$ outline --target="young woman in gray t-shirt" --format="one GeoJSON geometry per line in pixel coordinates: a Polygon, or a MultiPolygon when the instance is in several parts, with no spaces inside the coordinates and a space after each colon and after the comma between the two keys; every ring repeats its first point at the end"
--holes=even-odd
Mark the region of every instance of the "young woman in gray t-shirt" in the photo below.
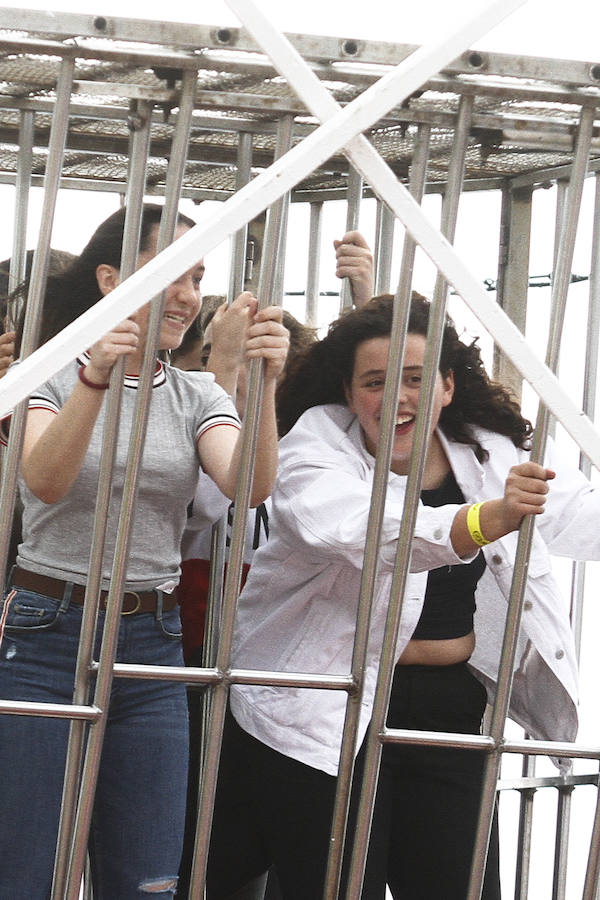
{"type": "MultiPolygon", "coordinates": [[[[0,698],[70,704],[89,561],[108,382],[117,359],[127,357],[122,410],[102,574],[99,634],[110,580],[130,429],[149,315],[146,305],[34,392],[30,400],[19,487],[24,506],[23,536],[4,602],[5,629],[0,650],[0,698]]],[[[232,402],[209,374],[183,372],[157,361],[128,560],[117,662],[141,664],[182,665],[179,615],[176,600],[181,537],[201,467],[228,497],[234,496],[239,464],[239,420],[232,402]]],[[[168,681],[119,679],[113,684],[89,843],[95,900],[128,900],[145,891],[171,897],[175,889],[183,832],[188,745],[185,685],[168,681]]],[[[26,900],[50,896],[69,725],[67,720],[0,715],[0,896],[26,900]]],[[[82,253],[63,275],[49,280],[41,340],[47,340],[118,284],[125,211],[121,209],[99,227],[82,253]]],[[[258,505],[270,492],[278,459],[274,406],[275,383],[285,361],[288,335],[273,307],[258,311],[256,300],[246,293],[242,302],[248,319],[247,356],[264,358],[264,387],[252,501],[258,505]]],[[[168,287],[159,348],[176,349],[199,310],[202,261],[168,287]]],[[[161,207],[149,205],[144,208],[138,265],[142,266],[156,254],[161,207]]],[[[176,238],[194,224],[181,216],[176,238]]]]}

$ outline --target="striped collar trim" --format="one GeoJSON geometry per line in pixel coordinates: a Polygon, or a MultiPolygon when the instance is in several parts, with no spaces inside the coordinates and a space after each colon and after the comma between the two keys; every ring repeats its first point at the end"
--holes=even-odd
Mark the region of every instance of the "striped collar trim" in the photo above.
{"type": "MultiPolygon", "coordinates": [[[[162,385],[166,380],[166,370],[163,362],[157,359],[157,365],[153,379],[153,388],[162,385]]],[[[124,386],[130,388],[137,389],[139,382],[139,376],[125,373],[124,386]]],[[[89,352],[85,351],[77,358],[77,363],[82,366],[87,365],[90,361],[89,352]]]]}

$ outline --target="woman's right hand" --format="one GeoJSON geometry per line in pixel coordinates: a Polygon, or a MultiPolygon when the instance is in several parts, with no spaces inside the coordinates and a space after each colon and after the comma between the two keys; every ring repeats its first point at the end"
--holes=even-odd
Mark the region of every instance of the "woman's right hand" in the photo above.
{"type": "Polygon", "coordinates": [[[16,338],[15,332],[7,332],[0,335],[0,378],[4,376],[14,358],[15,336],[16,338]]]}
{"type": "Polygon", "coordinates": [[[224,303],[218,307],[209,325],[211,332],[211,358],[217,356],[228,364],[232,368],[239,368],[245,363],[245,346],[250,317],[254,307],[252,294],[245,290],[230,304],[224,303]]]}
{"type": "Polygon", "coordinates": [[[85,375],[90,381],[100,384],[108,382],[113,368],[119,358],[128,355],[137,350],[139,339],[139,326],[135,321],[128,319],[119,324],[111,331],[106,334],[89,349],[90,361],[85,368],[85,375]]]}

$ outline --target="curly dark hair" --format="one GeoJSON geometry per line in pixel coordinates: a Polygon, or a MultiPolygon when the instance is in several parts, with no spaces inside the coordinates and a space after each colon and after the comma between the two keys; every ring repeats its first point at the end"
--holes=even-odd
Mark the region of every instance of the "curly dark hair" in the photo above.
{"type": "MultiPolygon", "coordinates": [[[[361,308],[349,311],[332,323],[325,338],[313,344],[290,365],[278,390],[278,416],[280,434],[287,433],[303,412],[314,406],[331,403],[346,404],[345,388],[352,378],[356,348],[361,343],[372,338],[389,336],[391,331],[394,297],[386,294],[374,298],[361,308]]],[[[439,426],[449,439],[472,446],[479,460],[484,461],[486,453],[474,436],[472,426],[481,426],[509,437],[517,447],[525,448],[532,433],[531,423],[522,416],[519,403],[506,387],[490,379],[484,367],[476,340],[466,343],[460,339],[451,319],[446,316],[439,369],[444,378],[452,371],[454,378],[454,395],[451,403],[442,409],[439,426]]],[[[430,301],[413,291],[407,333],[427,336],[430,309],[430,301]]]]}

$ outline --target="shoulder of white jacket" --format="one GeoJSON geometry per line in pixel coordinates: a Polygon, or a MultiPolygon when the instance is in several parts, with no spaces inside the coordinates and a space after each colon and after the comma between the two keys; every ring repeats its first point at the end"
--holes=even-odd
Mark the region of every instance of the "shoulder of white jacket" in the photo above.
{"type": "Polygon", "coordinates": [[[280,449],[284,451],[286,447],[295,445],[299,442],[313,441],[330,445],[336,445],[345,438],[349,427],[355,417],[346,406],[339,404],[329,404],[310,408],[302,414],[293,427],[280,441],[280,449]]]}

